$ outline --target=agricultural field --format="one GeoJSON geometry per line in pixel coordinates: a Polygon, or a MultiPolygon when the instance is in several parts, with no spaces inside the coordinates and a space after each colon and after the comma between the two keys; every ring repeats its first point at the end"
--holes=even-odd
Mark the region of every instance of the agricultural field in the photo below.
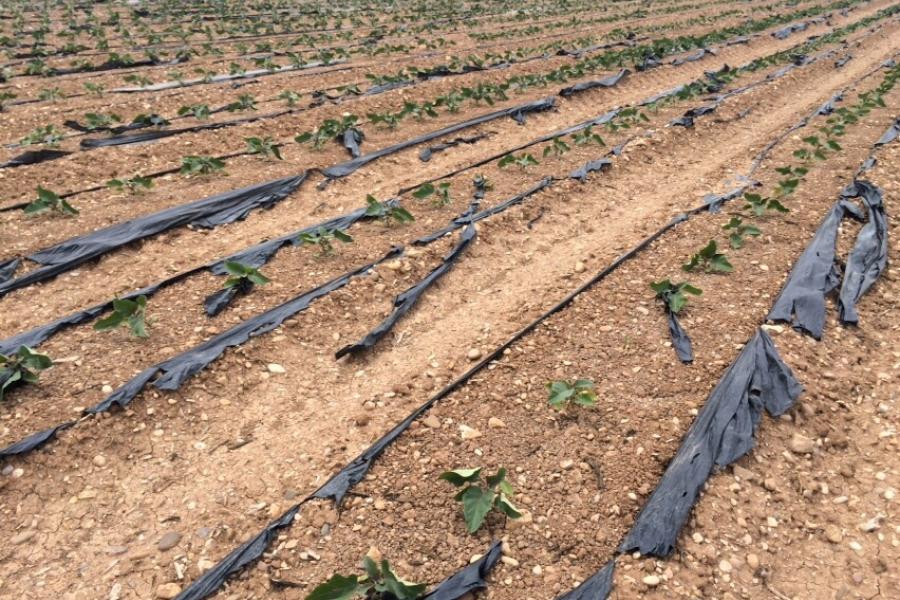
{"type": "Polygon", "coordinates": [[[427,1],[45,1],[0,3],[0,539],[0,599],[571,600],[626,599],[900,599],[900,269],[900,2],[887,0],[427,1]]]}

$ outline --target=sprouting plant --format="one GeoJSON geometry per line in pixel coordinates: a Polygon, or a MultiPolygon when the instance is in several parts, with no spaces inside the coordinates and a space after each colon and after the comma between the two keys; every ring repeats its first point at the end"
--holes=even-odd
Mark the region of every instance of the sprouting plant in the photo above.
{"type": "Polygon", "coordinates": [[[105,129],[112,127],[114,123],[119,123],[122,121],[121,117],[115,114],[89,113],[84,114],[85,120],[85,127],[90,130],[105,129]]]}
{"type": "Polygon", "coordinates": [[[257,110],[256,101],[252,95],[248,94],[243,94],[238,96],[237,100],[227,105],[225,109],[231,112],[246,110],[250,110],[254,111],[257,110]]]}
{"type": "Polygon", "coordinates": [[[66,201],[55,193],[39,186],[37,189],[38,198],[24,207],[23,211],[28,215],[40,214],[50,210],[66,215],[76,215],[80,212],[66,201]]]}
{"type": "Polygon", "coordinates": [[[519,519],[522,515],[510,501],[509,497],[513,495],[512,487],[506,480],[506,468],[500,467],[494,476],[486,476],[483,486],[480,481],[482,468],[462,469],[447,471],[440,475],[440,479],[447,481],[456,487],[463,489],[455,495],[454,499],[461,502],[463,506],[463,514],[469,533],[475,533],[482,525],[487,515],[492,509],[500,512],[512,519],[519,519]]]}
{"type": "Polygon", "coordinates": [[[226,163],[222,160],[214,157],[190,155],[182,158],[182,165],[179,173],[190,176],[197,175],[205,175],[222,171],[226,163]]]}
{"type": "Polygon", "coordinates": [[[384,113],[368,113],[367,116],[371,123],[376,124],[382,124],[391,129],[395,129],[406,113],[394,113],[386,112],[384,113]]]}
{"type": "Polygon", "coordinates": [[[183,72],[175,70],[176,71],[169,71],[167,74],[168,79],[169,79],[183,85],[185,76],[183,72]]]}
{"type": "Polygon", "coordinates": [[[516,165],[523,169],[527,169],[528,166],[540,164],[530,153],[524,153],[517,156],[511,153],[506,155],[498,161],[498,166],[501,168],[511,165],[516,165]]]}
{"type": "Polygon", "coordinates": [[[244,138],[247,145],[247,152],[250,154],[259,154],[267,158],[275,158],[279,160],[283,160],[279,148],[271,137],[266,136],[265,138],[253,137],[244,138]]]}
{"type": "Polygon", "coordinates": [[[550,145],[544,148],[543,153],[543,157],[547,157],[552,154],[558,157],[562,156],[572,148],[559,137],[555,137],[550,145]]]}
{"type": "Polygon", "coordinates": [[[162,116],[155,113],[146,114],[143,113],[136,115],[130,124],[140,127],[162,127],[167,126],[171,123],[162,116]]]}
{"type": "Polygon", "coordinates": [[[441,182],[436,186],[431,183],[426,183],[422,185],[411,194],[418,200],[423,200],[435,194],[434,204],[439,207],[447,205],[452,202],[452,198],[450,194],[451,182],[441,182]]]}
{"type": "Polygon", "coordinates": [[[808,173],[808,169],[805,167],[793,167],[791,165],[775,168],[775,171],[785,176],[789,177],[802,178],[808,173]]]}
{"type": "Polygon", "coordinates": [[[123,78],[126,83],[132,84],[138,87],[144,88],[149,86],[153,83],[149,78],[136,74],[127,75],[123,78]]]}
{"type": "Polygon", "coordinates": [[[94,325],[94,329],[98,331],[106,331],[114,329],[121,325],[126,325],[134,336],[142,338],[149,337],[146,328],[146,313],[147,299],[144,294],[133,300],[116,298],[112,302],[113,310],[110,315],[97,321],[94,325]]]}
{"type": "Polygon", "coordinates": [[[616,132],[622,129],[629,129],[637,125],[641,122],[650,120],[644,113],[633,107],[629,107],[621,110],[616,117],[605,123],[605,127],[611,132],[616,132]]]}
{"type": "Polygon", "coordinates": [[[103,84],[99,83],[92,83],[89,81],[84,82],[84,89],[90,94],[97,96],[102,96],[106,88],[103,84]]]}
{"type": "Polygon", "coordinates": [[[302,245],[315,245],[319,246],[321,255],[331,255],[334,251],[334,247],[333,242],[336,240],[345,243],[350,243],[354,240],[350,235],[340,229],[328,229],[320,227],[313,232],[305,232],[300,234],[299,241],[302,245]]]}
{"type": "Polygon", "coordinates": [[[32,384],[37,383],[40,372],[51,367],[53,363],[49,356],[37,352],[28,346],[22,345],[16,352],[8,356],[0,354],[0,401],[2,401],[6,390],[16,385],[26,383],[32,384]]]}
{"type": "Polygon", "coordinates": [[[426,588],[426,584],[417,584],[404,580],[397,576],[387,560],[381,560],[380,566],[371,558],[367,556],[363,558],[363,567],[366,573],[362,576],[353,575],[347,576],[336,574],[324,583],[318,586],[307,596],[305,600],[351,600],[355,598],[363,598],[367,600],[416,600],[423,594],[426,588]]]}
{"type": "Polygon", "coordinates": [[[602,146],[606,145],[602,137],[598,134],[593,132],[593,126],[590,126],[582,130],[573,134],[572,137],[574,143],[579,146],[588,145],[593,143],[602,146]]]}
{"type": "Polygon", "coordinates": [[[744,198],[748,203],[743,207],[745,210],[750,209],[756,217],[760,217],[764,215],[767,210],[772,210],[777,212],[786,213],[790,211],[785,206],[775,199],[764,197],[758,194],[749,193],[745,193],[744,198]]]}
{"type": "Polygon", "coordinates": [[[226,271],[229,275],[224,284],[226,288],[236,287],[239,291],[246,292],[254,285],[264,285],[270,282],[270,279],[261,273],[259,269],[236,261],[226,261],[224,265],[226,271]]]}
{"type": "Polygon", "coordinates": [[[478,190],[485,192],[493,190],[493,183],[484,175],[479,173],[475,175],[472,182],[474,187],[478,190]]]}
{"type": "Polygon", "coordinates": [[[62,92],[59,88],[55,87],[53,88],[46,88],[39,91],[38,98],[39,100],[44,101],[55,102],[63,98],[64,96],[62,92]]]}
{"type": "Polygon", "coordinates": [[[180,116],[191,115],[196,118],[202,120],[208,119],[211,113],[210,108],[207,104],[196,104],[192,105],[184,105],[179,108],[177,114],[180,116]]]}
{"type": "Polygon", "coordinates": [[[295,106],[301,97],[299,93],[289,90],[284,90],[279,94],[278,98],[285,101],[286,105],[289,107],[295,106]]]}
{"type": "Polygon", "coordinates": [[[681,311],[688,302],[687,294],[698,296],[702,294],[702,290],[693,286],[686,282],[677,283],[673,284],[670,280],[666,279],[658,282],[651,283],[650,286],[656,294],[656,297],[664,303],[672,313],[677,313],[681,311]]]}
{"type": "Polygon", "coordinates": [[[682,266],[682,269],[687,272],[692,272],[699,267],[703,268],[707,272],[731,272],[733,269],[725,254],[718,252],[718,248],[715,240],[709,240],[711,241],[697,253],[693,255],[690,261],[682,266]]]}
{"type": "Polygon", "coordinates": [[[341,120],[333,119],[326,119],[315,129],[311,132],[307,132],[300,134],[294,138],[296,142],[300,144],[308,142],[312,142],[315,149],[319,150],[328,142],[342,135],[349,129],[356,127],[358,122],[358,117],[352,114],[342,115],[341,120]]]}
{"type": "Polygon", "coordinates": [[[565,380],[556,380],[548,382],[546,386],[549,394],[548,401],[551,407],[562,410],[571,403],[582,407],[592,407],[596,405],[596,395],[593,382],[586,379],[579,379],[572,382],[565,380]]]}
{"type": "Polygon", "coordinates": [[[413,216],[405,209],[400,206],[391,206],[386,203],[381,202],[369,193],[366,198],[367,207],[365,213],[366,216],[379,219],[386,223],[390,222],[392,219],[398,223],[402,224],[411,222],[415,220],[413,216]]]}
{"type": "Polygon", "coordinates": [[[0,112],[4,111],[5,103],[8,101],[13,99],[17,97],[16,94],[8,91],[2,91],[0,94],[0,112]]]}
{"type": "Polygon", "coordinates": [[[800,178],[788,177],[779,181],[778,182],[775,188],[775,195],[781,199],[794,193],[800,182],[800,178]]]}
{"type": "Polygon", "coordinates": [[[735,216],[722,228],[730,232],[729,238],[732,249],[740,249],[744,244],[744,236],[758,236],[762,233],[758,228],[752,225],[744,224],[741,218],[735,216]]]}
{"type": "Polygon", "coordinates": [[[109,180],[106,184],[108,188],[122,191],[123,190],[128,190],[131,194],[143,190],[153,188],[153,180],[149,177],[135,175],[134,177],[121,179],[117,178],[109,180]]]}

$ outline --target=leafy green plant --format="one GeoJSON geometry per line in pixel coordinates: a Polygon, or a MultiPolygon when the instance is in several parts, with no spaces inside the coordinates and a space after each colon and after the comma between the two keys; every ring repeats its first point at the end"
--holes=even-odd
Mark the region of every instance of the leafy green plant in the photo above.
{"type": "Polygon", "coordinates": [[[106,331],[114,329],[122,325],[126,326],[135,337],[145,338],[149,337],[146,328],[146,314],[147,298],[144,294],[133,300],[117,298],[113,300],[113,310],[110,315],[97,321],[94,325],[94,329],[98,331],[106,331]]]}
{"type": "Polygon", "coordinates": [[[284,90],[279,94],[278,99],[284,100],[287,106],[291,107],[295,106],[302,96],[298,93],[290,90],[284,90]]]}
{"type": "Polygon", "coordinates": [[[311,142],[316,150],[320,150],[328,142],[337,138],[342,135],[349,129],[356,127],[358,123],[358,116],[350,114],[342,116],[340,120],[334,119],[326,119],[315,129],[311,132],[307,132],[300,134],[293,139],[299,144],[311,142]]]}
{"type": "Polygon", "coordinates": [[[775,195],[780,198],[788,196],[794,193],[800,182],[800,178],[793,177],[789,177],[778,181],[778,182],[775,188],[775,195]]]}
{"type": "Polygon", "coordinates": [[[65,96],[59,88],[53,87],[55,88],[46,88],[41,90],[38,94],[38,99],[42,101],[56,102],[65,96]]]}
{"type": "Polygon", "coordinates": [[[604,139],[598,134],[593,132],[593,126],[590,126],[582,130],[573,134],[572,138],[575,145],[582,146],[592,144],[596,144],[602,146],[606,145],[604,139]]]}
{"type": "Polygon", "coordinates": [[[745,193],[744,198],[748,203],[743,207],[745,210],[750,209],[756,217],[761,217],[768,210],[784,213],[790,212],[785,206],[775,199],[764,197],[758,194],[749,193],[745,193]]]}
{"type": "Polygon", "coordinates": [[[367,117],[371,122],[371,123],[376,125],[381,124],[390,129],[395,129],[406,114],[401,112],[399,113],[383,112],[385,113],[367,113],[367,117]]]}
{"type": "Polygon", "coordinates": [[[512,519],[519,519],[522,515],[508,499],[514,494],[512,488],[505,478],[507,473],[506,469],[501,467],[494,476],[486,476],[484,484],[480,483],[482,468],[462,469],[447,471],[441,474],[439,478],[448,482],[458,488],[464,488],[455,495],[454,499],[462,503],[464,517],[469,533],[475,533],[482,525],[488,513],[492,510],[497,510],[512,519]]]}
{"type": "Polygon", "coordinates": [[[433,195],[435,196],[434,202],[437,207],[448,205],[452,202],[452,198],[450,194],[451,182],[441,182],[436,186],[431,183],[426,183],[422,185],[411,194],[418,200],[423,200],[433,195]]]}
{"type": "Polygon", "coordinates": [[[331,255],[334,251],[334,246],[333,244],[335,240],[350,244],[353,240],[352,236],[340,229],[326,229],[320,226],[315,232],[305,232],[300,234],[299,241],[302,245],[315,245],[319,246],[321,255],[331,255]]]}
{"type": "Polygon", "coordinates": [[[266,136],[265,138],[253,137],[244,138],[247,145],[247,152],[250,154],[259,154],[268,159],[275,158],[279,160],[283,160],[278,146],[271,137],[266,136]]]}
{"type": "Polygon", "coordinates": [[[66,201],[55,193],[39,186],[37,189],[38,198],[25,206],[23,209],[24,213],[30,215],[40,214],[48,211],[52,211],[66,215],[76,215],[80,212],[66,201]]]}
{"type": "Polygon", "coordinates": [[[544,148],[543,153],[543,157],[547,157],[552,154],[558,157],[562,156],[566,153],[571,150],[571,147],[560,138],[556,136],[550,145],[544,148]]]}
{"type": "Polygon", "coordinates": [[[702,290],[693,286],[686,282],[677,283],[673,284],[670,280],[666,279],[658,282],[651,283],[650,286],[656,294],[656,297],[666,304],[668,308],[671,312],[676,314],[682,310],[688,302],[687,294],[698,296],[702,295],[702,290]]]}
{"type": "Polygon", "coordinates": [[[733,271],[733,267],[728,260],[725,254],[718,252],[717,244],[715,240],[710,240],[710,242],[697,253],[693,255],[690,261],[682,266],[682,269],[687,272],[692,272],[699,267],[703,269],[707,272],[721,272],[725,273],[733,271]]]}
{"type": "Polygon", "coordinates": [[[649,119],[644,113],[633,107],[629,107],[621,110],[616,117],[605,123],[605,127],[611,132],[616,132],[625,129],[629,129],[636,126],[640,123],[649,121],[649,119]]]}
{"type": "Polygon", "coordinates": [[[148,77],[135,74],[127,75],[123,78],[125,82],[134,85],[138,87],[144,88],[152,85],[152,81],[148,77]]]}
{"type": "Polygon", "coordinates": [[[28,346],[23,345],[14,353],[8,356],[0,354],[0,401],[2,401],[6,390],[14,385],[24,383],[34,384],[38,382],[40,372],[53,366],[52,360],[46,355],[38,353],[28,346]]]}
{"type": "Polygon", "coordinates": [[[220,159],[212,157],[191,155],[183,157],[180,173],[190,176],[199,175],[206,175],[223,171],[226,163],[220,159]]]}
{"type": "Polygon", "coordinates": [[[113,124],[122,122],[121,117],[115,114],[89,113],[84,114],[85,120],[85,127],[90,130],[103,129],[107,129],[113,126],[113,124]]]}
{"type": "Polygon", "coordinates": [[[372,218],[376,218],[386,223],[390,222],[392,219],[398,223],[402,224],[411,222],[415,220],[413,216],[405,209],[399,206],[390,206],[386,203],[381,202],[369,193],[366,198],[367,205],[365,215],[372,218]]]}
{"type": "Polygon", "coordinates": [[[226,288],[236,287],[242,291],[247,291],[253,285],[264,285],[272,281],[260,272],[258,268],[255,268],[236,261],[226,261],[224,266],[226,271],[229,275],[224,284],[226,288]]]}
{"type": "Polygon", "coordinates": [[[729,237],[731,248],[738,249],[742,248],[745,242],[744,236],[759,236],[762,232],[754,225],[744,224],[741,217],[733,216],[727,224],[722,228],[730,232],[729,237]]]}
{"type": "Polygon", "coordinates": [[[387,560],[381,560],[380,566],[371,558],[367,556],[363,560],[363,566],[366,574],[362,576],[353,575],[345,576],[338,574],[333,575],[328,581],[318,586],[307,596],[305,600],[351,600],[355,598],[364,598],[368,600],[416,600],[423,594],[426,588],[426,584],[417,584],[404,580],[397,576],[387,560]]]}
{"type": "Polygon", "coordinates": [[[225,109],[230,112],[233,112],[245,110],[249,110],[253,111],[257,110],[256,101],[252,95],[248,94],[243,94],[238,96],[237,100],[227,105],[225,109]]]}
{"type": "Polygon", "coordinates": [[[572,382],[565,380],[556,380],[548,382],[546,385],[549,395],[548,402],[552,407],[561,410],[566,408],[569,404],[573,404],[583,407],[592,407],[596,405],[596,394],[594,391],[594,383],[586,379],[579,379],[572,382]]]}
{"type": "Polygon", "coordinates": [[[180,116],[190,115],[198,119],[203,120],[209,119],[211,114],[210,107],[206,104],[196,104],[192,105],[187,105],[181,106],[176,113],[180,116]]]}
{"type": "Polygon", "coordinates": [[[111,189],[118,190],[126,190],[131,193],[134,193],[143,190],[149,189],[153,187],[153,180],[149,177],[135,175],[134,177],[121,179],[118,178],[107,181],[106,186],[111,189]]]}
{"type": "Polygon", "coordinates": [[[0,93],[0,112],[4,111],[5,103],[8,101],[13,99],[17,97],[15,93],[10,92],[5,90],[0,93]]]}
{"type": "Polygon", "coordinates": [[[500,168],[504,168],[510,165],[518,165],[522,170],[526,169],[530,166],[539,164],[539,161],[535,159],[530,153],[524,153],[517,156],[511,153],[506,155],[498,161],[498,165],[500,168]]]}
{"type": "Polygon", "coordinates": [[[130,124],[140,127],[162,127],[167,126],[171,123],[162,116],[155,113],[146,114],[143,113],[136,115],[130,124]]]}
{"type": "Polygon", "coordinates": [[[85,90],[89,93],[96,96],[101,97],[105,90],[105,85],[88,82],[85,82],[84,85],[85,90]]]}
{"type": "Polygon", "coordinates": [[[21,139],[19,143],[24,146],[41,144],[50,147],[57,147],[63,138],[63,134],[52,124],[51,125],[41,126],[37,127],[27,135],[21,139]]]}

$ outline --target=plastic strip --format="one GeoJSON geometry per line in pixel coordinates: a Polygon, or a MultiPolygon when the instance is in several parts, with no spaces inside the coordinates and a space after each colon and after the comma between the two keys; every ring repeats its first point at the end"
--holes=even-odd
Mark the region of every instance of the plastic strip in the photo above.
{"type": "Polygon", "coordinates": [[[601,79],[583,82],[564,88],[559,91],[559,95],[563,97],[568,98],[578,93],[600,87],[607,88],[615,86],[631,72],[627,69],[622,69],[617,73],[601,79]]]}
{"type": "Polygon", "coordinates": [[[48,149],[42,149],[35,151],[27,151],[14,157],[8,161],[0,164],[0,169],[17,167],[19,166],[35,164],[56,159],[69,154],[71,152],[48,149]]]}
{"type": "Polygon", "coordinates": [[[433,155],[461,144],[471,145],[489,136],[486,132],[469,137],[458,137],[447,142],[440,143],[427,147],[420,151],[419,158],[421,162],[429,162],[433,155]]]}
{"type": "Polygon", "coordinates": [[[900,118],[898,118],[875,143],[875,147],[885,145],[895,140],[900,134],[900,118]]]}
{"type": "Polygon", "coordinates": [[[110,89],[109,92],[116,93],[134,93],[159,91],[212,83],[219,83],[238,80],[256,78],[293,71],[305,70],[325,66],[340,65],[345,61],[336,61],[328,64],[317,62],[309,63],[301,67],[285,66],[273,70],[263,69],[252,70],[237,74],[226,74],[218,75],[208,78],[201,78],[187,79],[180,82],[176,81],[156,84],[143,87],[123,87],[110,89]]]}
{"type": "Polygon", "coordinates": [[[7,458],[24,454],[40,447],[53,440],[59,432],[75,425],[75,421],[69,421],[53,427],[30,435],[23,439],[15,443],[11,444],[0,450],[0,458],[7,458]]]}
{"type": "Polygon", "coordinates": [[[489,549],[486,554],[473,563],[466,566],[440,583],[433,591],[425,595],[421,600],[458,600],[464,597],[469,597],[476,591],[487,587],[486,577],[500,559],[502,552],[501,542],[494,542],[489,549]]]}
{"type": "Polygon", "coordinates": [[[856,308],[857,303],[884,271],[887,265],[888,243],[887,219],[881,190],[867,181],[856,181],[845,192],[845,197],[862,197],[868,211],[868,221],[859,232],[856,241],[848,259],[839,296],[838,307],[841,322],[845,324],[858,324],[859,318],[856,308]]]}
{"type": "Polygon", "coordinates": [[[802,392],[802,388],[787,365],[783,363],[769,336],[760,328],[716,385],[657,486],[638,516],[632,528],[620,546],[619,552],[639,551],[642,555],[665,557],[672,553],[679,535],[702,488],[715,466],[724,467],[737,460],[752,449],[756,430],[764,409],[773,417],[777,417],[789,409],[802,392]]]}
{"type": "Polygon", "coordinates": [[[574,170],[569,174],[569,178],[578,180],[583,183],[587,180],[589,174],[593,172],[599,172],[606,170],[612,166],[612,161],[606,158],[603,158],[589,161],[579,168],[574,170]]]}
{"type": "Polygon", "coordinates": [[[613,579],[615,563],[615,558],[608,560],[605,566],[598,571],[575,589],[559,597],[558,600],[606,600],[609,596],[613,588],[613,579]]]}
{"type": "Polygon", "coordinates": [[[669,310],[668,306],[664,306],[669,330],[672,341],[673,347],[679,359],[683,363],[693,363],[693,357],[692,344],[689,337],[681,325],[676,314],[669,310]]]}
{"type": "Polygon", "coordinates": [[[21,259],[17,258],[13,258],[1,263],[0,264],[0,283],[8,281],[15,273],[21,263],[21,259]]]}

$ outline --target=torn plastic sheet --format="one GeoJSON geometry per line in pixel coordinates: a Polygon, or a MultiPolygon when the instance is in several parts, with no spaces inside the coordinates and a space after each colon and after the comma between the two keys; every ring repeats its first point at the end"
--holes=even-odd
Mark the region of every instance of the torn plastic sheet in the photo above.
{"type": "Polygon", "coordinates": [[[144,143],[186,133],[221,129],[250,123],[265,119],[274,118],[295,112],[291,110],[284,110],[277,112],[213,123],[208,123],[187,127],[171,129],[157,129],[143,132],[121,135],[116,135],[104,138],[89,138],[81,140],[80,146],[87,149],[114,146],[144,143]]]}
{"type": "Polygon", "coordinates": [[[841,68],[849,62],[853,57],[853,56],[849,54],[837,60],[834,65],[837,69],[841,68]]]}
{"type": "Polygon", "coordinates": [[[785,39],[794,33],[806,30],[809,26],[809,22],[805,22],[801,23],[795,23],[771,33],[774,38],[781,40],[785,39]]]}
{"type": "Polygon", "coordinates": [[[631,72],[627,69],[622,69],[617,73],[601,79],[583,82],[564,88],[559,91],[559,95],[567,98],[584,91],[602,87],[606,88],[615,86],[631,72]]]}
{"type": "Polygon", "coordinates": [[[356,355],[372,348],[392,329],[397,322],[413,308],[421,296],[437,281],[444,275],[449,272],[475,238],[476,234],[472,215],[478,204],[474,204],[460,218],[466,221],[466,225],[461,234],[458,243],[443,258],[440,264],[427,275],[415,284],[399,294],[394,298],[392,311],[387,317],[360,340],[352,344],[339,348],[334,357],[338,359],[348,354],[356,355]]]}
{"type": "Polygon", "coordinates": [[[589,174],[593,172],[597,172],[605,170],[612,166],[612,161],[606,158],[603,158],[589,161],[582,166],[574,170],[569,174],[569,178],[578,180],[583,183],[587,180],[589,174]]]}
{"type": "Polygon", "coordinates": [[[67,75],[82,73],[92,73],[124,69],[129,69],[142,67],[163,66],[173,66],[189,61],[188,55],[182,55],[171,60],[163,61],[150,59],[135,61],[129,63],[113,60],[108,60],[101,64],[81,67],[59,68],[51,68],[51,76],[67,75]]]}
{"type": "Polygon", "coordinates": [[[59,432],[75,425],[76,421],[69,421],[50,428],[30,435],[17,442],[0,449],[0,458],[7,458],[28,453],[40,447],[53,440],[59,432]]]}
{"type": "Polygon", "coordinates": [[[441,582],[434,590],[424,596],[421,600],[458,600],[464,597],[470,597],[473,592],[487,587],[486,578],[501,557],[502,551],[502,542],[494,542],[483,556],[476,561],[467,565],[457,572],[441,582]]]}
{"type": "Polygon", "coordinates": [[[0,164],[0,169],[35,164],[56,159],[71,153],[59,150],[45,149],[34,151],[27,151],[12,158],[8,161],[0,164]]]}
{"type": "Polygon", "coordinates": [[[714,55],[717,53],[712,49],[706,48],[702,48],[687,56],[674,59],[671,63],[674,66],[678,66],[688,62],[694,62],[700,60],[708,55],[714,55]]]}
{"type": "Polygon", "coordinates": [[[21,259],[17,258],[13,258],[1,263],[0,264],[0,283],[8,281],[14,274],[21,263],[21,259]]]}
{"type": "Polygon", "coordinates": [[[721,194],[709,194],[703,197],[703,201],[704,205],[709,212],[714,213],[718,212],[723,204],[736,198],[742,195],[744,191],[752,182],[721,194]]]}
{"type": "Polygon", "coordinates": [[[615,558],[611,558],[602,568],[576,588],[558,598],[557,600],[606,600],[609,596],[613,588],[614,578],[615,558]]]}
{"type": "Polygon", "coordinates": [[[341,65],[345,61],[335,61],[327,64],[320,62],[312,62],[300,67],[294,67],[293,65],[280,67],[276,69],[260,69],[245,71],[244,73],[215,75],[209,78],[202,78],[186,79],[180,82],[176,81],[155,84],[143,87],[123,87],[110,89],[109,92],[116,93],[135,93],[160,91],[211,83],[219,83],[237,80],[255,78],[292,71],[305,70],[322,66],[341,65]]]}
{"type": "Polygon", "coordinates": [[[715,111],[719,105],[718,101],[709,104],[689,109],[682,117],[675,119],[670,122],[670,125],[675,126],[682,126],[688,128],[692,128],[694,125],[694,118],[705,115],[715,111]]]}
{"type": "Polygon", "coordinates": [[[845,199],[848,192],[852,193],[853,183],[841,195],[841,199],[834,205],[823,220],[810,243],[795,264],[779,296],[767,317],[770,321],[792,322],[794,328],[812,335],[816,339],[821,339],[825,323],[825,296],[840,284],[840,275],[835,266],[836,243],[838,228],[845,215],[849,214],[859,220],[863,220],[863,216],[858,207],[845,199]]]}
{"type": "Polygon", "coordinates": [[[661,100],[677,94],[683,91],[687,86],[681,85],[676,87],[662,92],[648,98],[640,102],[638,106],[646,106],[655,103],[661,100]]]}
{"type": "Polygon", "coordinates": [[[417,246],[421,246],[426,245],[458,229],[467,225],[470,221],[473,223],[500,213],[513,206],[519,204],[529,197],[551,185],[554,180],[550,177],[546,177],[530,188],[502,202],[474,214],[470,218],[466,216],[461,216],[454,219],[448,226],[413,241],[410,245],[417,246]]]}
{"type": "Polygon", "coordinates": [[[365,140],[365,135],[360,129],[351,127],[345,130],[342,135],[338,136],[339,140],[348,151],[352,158],[357,158],[361,155],[360,144],[365,140]]]}
{"type": "Polygon", "coordinates": [[[419,158],[422,162],[428,162],[432,158],[434,154],[438,153],[461,144],[471,145],[487,137],[487,132],[469,137],[465,137],[461,136],[447,142],[440,143],[427,147],[420,151],[419,158]]]}
{"type": "Polygon", "coordinates": [[[895,140],[900,134],[900,118],[898,118],[875,143],[875,147],[885,145],[895,140]]]}
{"type": "Polygon", "coordinates": [[[786,412],[800,395],[802,388],[787,365],[782,361],[770,338],[762,329],[758,329],[713,390],[651,496],[642,509],[618,550],[623,553],[637,551],[646,556],[667,557],[674,550],[678,537],[703,486],[715,467],[726,467],[753,449],[754,436],[764,409],[774,418],[786,412]]]}
{"type": "Polygon", "coordinates": [[[687,364],[693,362],[693,353],[691,340],[681,325],[677,317],[676,313],[672,312],[666,304],[665,311],[669,330],[673,346],[680,361],[687,364]]]}
{"type": "Polygon", "coordinates": [[[855,305],[870,288],[886,268],[888,249],[888,229],[882,192],[877,186],[865,181],[855,181],[844,193],[845,197],[861,197],[868,211],[868,221],[860,230],[847,262],[839,295],[838,307],[841,322],[847,324],[858,324],[859,318],[855,305]]]}
{"type": "Polygon", "coordinates": [[[199,227],[210,228],[244,219],[253,209],[270,208],[293,193],[307,177],[305,172],[300,175],[282,178],[212,196],[195,202],[177,206],[104,228],[85,235],[70,239],[28,256],[28,259],[44,266],[22,276],[0,284],[0,296],[12,291],[56,276],[115,249],[173,228],[190,224],[199,227]]]}
{"type": "Polygon", "coordinates": [[[544,111],[552,109],[555,105],[555,98],[549,97],[492,112],[395,144],[340,164],[329,167],[323,170],[323,174],[330,179],[342,178],[351,174],[360,168],[375,160],[398,152],[422,143],[497,119],[506,116],[519,120],[524,118],[527,113],[544,111]]]}
{"type": "Polygon", "coordinates": [[[837,92],[816,111],[816,115],[825,116],[832,114],[837,107],[835,106],[843,100],[843,92],[837,92]]]}

